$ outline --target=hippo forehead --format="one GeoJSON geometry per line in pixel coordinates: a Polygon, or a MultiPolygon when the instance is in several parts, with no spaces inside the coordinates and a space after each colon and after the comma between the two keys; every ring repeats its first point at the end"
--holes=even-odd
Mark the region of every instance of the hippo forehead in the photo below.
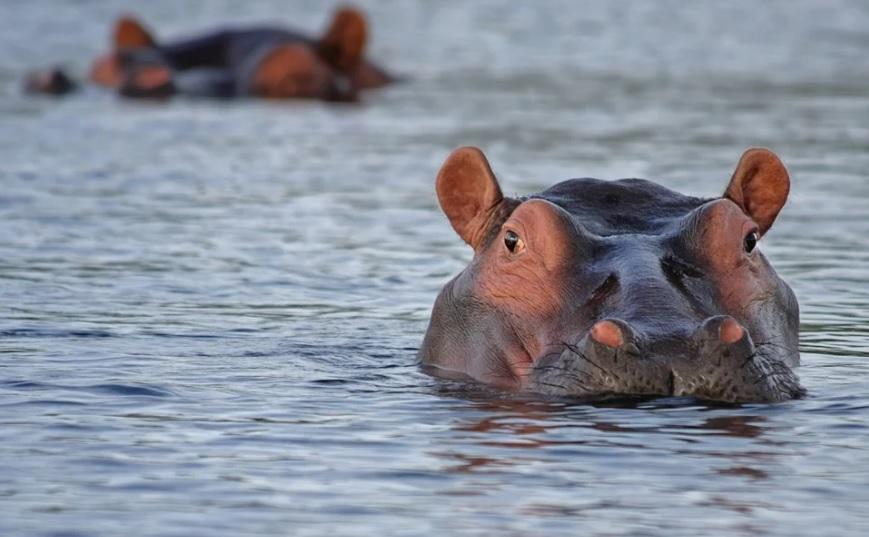
{"type": "Polygon", "coordinates": [[[560,207],[572,215],[573,219],[591,233],[601,236],[632,234],[657,235],[670,228],[691,211],[710,200],[684,195],[647,180],[633,178],[608,181],[590,178],[582,178],[563,181],[538,194],[532,195],[528,199],[544,199],[560,207]]]}

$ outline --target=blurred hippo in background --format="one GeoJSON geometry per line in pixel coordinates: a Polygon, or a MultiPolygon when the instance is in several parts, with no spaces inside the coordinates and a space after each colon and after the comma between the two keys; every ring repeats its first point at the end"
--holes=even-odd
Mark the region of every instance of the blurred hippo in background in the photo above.
{"type": "Polygon", "coordinates": [[[37,71],[29,74],[24,81],[24,91],[28,93],[53,95],[56,96],[64,95],[76,90],[78,85],[73,79],[69,77],[63,69],[59,67],[37,71]]]}
{"type": "MultiPolygon", "coordinates": [[[[356,8],[344,7],[336,11],[325,33],[320,38],[312,38],[292,30],[266,26],[258,27],[220,29],[177,41],[160,42],[135,18],[123,17],[116,21],[112,36],[112,50],[93,61],[89,80],[98,85],[114,89],[126,97],[166,97],[177,94],[193,96],[225,98],[248,96],[276,99],[303,98],[331,101],[356,101],[361,90],[382,87],[395,79],[364,56],[370,30],[364,15],[356,8]]],[[[63,94],[75,88],[74,84],[59,68],[32,73],[25,81],[25,90],[32,93],[63,94]]]]}
{"type": "Polygon", "coordinates": [[[593,399],[621,396],[687,396],[723,402],[777,402],[797,397],[803,393],[793,369],[799,365],[798,337],[799,315],[797,300],[788,285],[781,280],[759,249],[759,241],[767,233],[789,196],[789,175],[779,158],[769,150],[757,148],[744,152],[722,198],[706,199],[683,195],[644,179],[624,179],[611,182],[588,178],[563,181],[538,194],[517,198],[505,198],[484,154],[470,146],[451,153],[435,181],[439,203],[455,231],[475,252],[470,264],[444,287],[436,300],[419,356],[425,370],[439,377],[476,380],[508,390],[593,399]]]}

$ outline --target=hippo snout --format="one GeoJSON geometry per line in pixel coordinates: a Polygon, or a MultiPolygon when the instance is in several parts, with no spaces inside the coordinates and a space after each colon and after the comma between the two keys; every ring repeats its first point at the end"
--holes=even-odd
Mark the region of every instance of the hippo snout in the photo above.
{"type": "Polygon", "coordinates": [[[598,320],[590,330],[573,341],[564,343],[561,352],[552,352],[537,362],[530,377],[529,390],[549,395],[596,398],[626,394],[656,396],[693,396],[701,399],[728,402],[775,402],[793,398],[802,394],[798,379],[790,368],[756,348],[748,331],[732,317],[724,315],[707,318],[694,331],[683,336],[643,334],[621,319],[598,320]]]}

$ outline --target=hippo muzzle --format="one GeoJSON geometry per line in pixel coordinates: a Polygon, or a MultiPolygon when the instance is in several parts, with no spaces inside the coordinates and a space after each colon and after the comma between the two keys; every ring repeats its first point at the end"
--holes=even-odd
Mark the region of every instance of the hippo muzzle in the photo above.
{"type": "Polygon", "coordinates": [[[528,378],[526,390],[547,395],[599,399],[627,394],[641,396],[691,396],[700,399],[727,402],[777,402],[799,397],[802,393],[797,376],[776,355],[755,346],[749,333],[731,316],[715,316],[706,320],[691,335],[654,342],[633,330],[626,322],[616,319],[598,321],[587,334],[563,345],[563,350],[551,352],[536,362],[528,378]]]}

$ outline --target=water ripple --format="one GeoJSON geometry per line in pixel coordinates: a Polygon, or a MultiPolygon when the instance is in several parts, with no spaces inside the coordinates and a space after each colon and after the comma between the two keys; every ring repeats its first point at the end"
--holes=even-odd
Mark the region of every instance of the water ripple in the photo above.
{"type": "MultiPolygon", "coordinates": [[[[0,535],[70,536],[157,535],[659,535],[867,535],[869,402],[865,380],[869,374],[869,182],[869,80],[863,67],[869,51],[869,9],[859,0],[691,3],[677,2],[472,2],[361,2],[370,13],[373,54],[413,79],[365,98],[360,107],[333,107],[319,103],[203,102],[133,103],[90,91],[64,100],[28,99],[17,93],[18,79],[31,68],[62,62],[81,77],[90,58],[105,46],[109,22],[126,8],[116,1],[10,3],[0,26],[0,261],[0,535]],[[775,405],[717,405],[691,399],[550,400],[503,394],[483,386],[433,380],[417,369],[415,359],[435,294],[473,255],[440,214],[432,183],[449,149],[468,143],[485,148],[508,194],[533,192],[567,177],[650,177],[676,189],[706,196],[720,195],[740,151],[750,145],[770,146],[789,164],[792,197],[761,247],[798,295],[802,308],[800,375],[807,397],[775,405]]],[[[248,3],[156,0],[135,7],[161,38],[224,21],[272,21],[319,29],[326,21],[318,3],[263,0],[248,3]]]]}

